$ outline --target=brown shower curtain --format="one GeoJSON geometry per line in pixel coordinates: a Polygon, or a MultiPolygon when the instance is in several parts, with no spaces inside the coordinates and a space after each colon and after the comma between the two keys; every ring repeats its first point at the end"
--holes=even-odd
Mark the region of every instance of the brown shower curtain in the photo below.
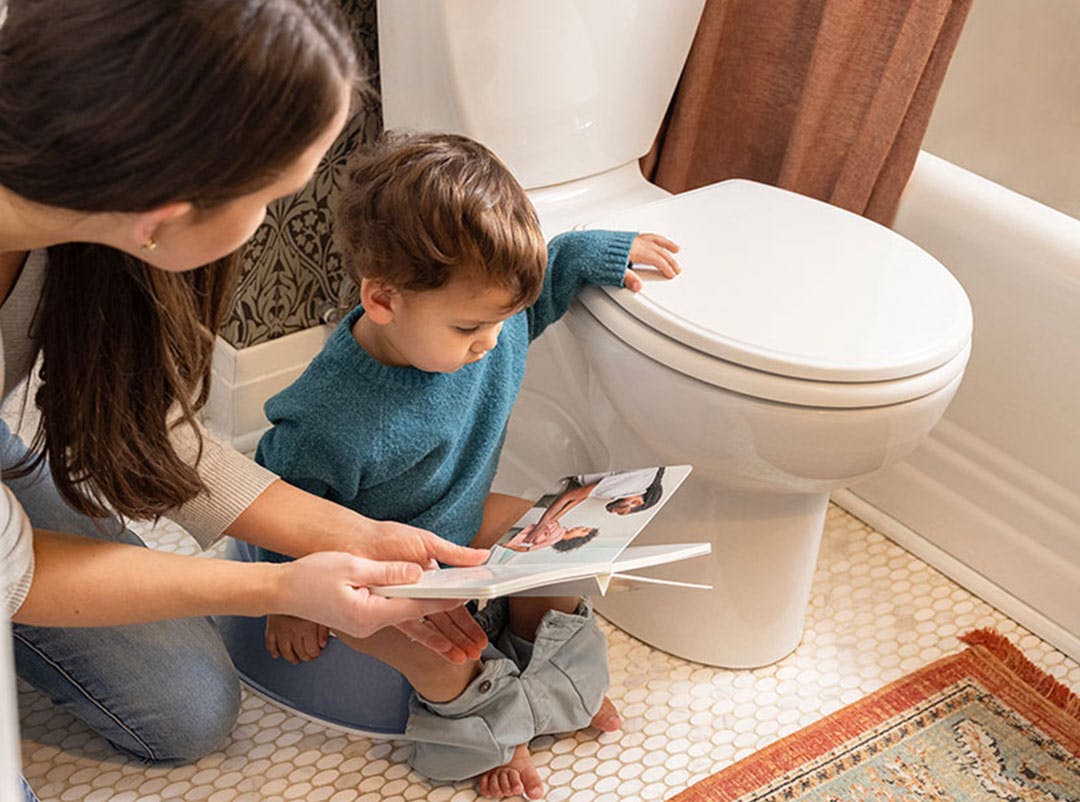
{"type": "Polygon", "coordinates": [[[677,192],[736,177],[753,179],[812,196],[886,224],[891,222],[902,190],[910,174],[938,92],[972,0],[708,0],[674,99],[652,150],[641,162],[646,176],[666,190],[677,192]]]}

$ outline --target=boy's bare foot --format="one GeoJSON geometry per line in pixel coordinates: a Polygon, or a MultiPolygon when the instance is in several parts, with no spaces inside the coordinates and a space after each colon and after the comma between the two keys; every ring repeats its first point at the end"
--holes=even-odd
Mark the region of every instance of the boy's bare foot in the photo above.
{"type": "Polygon", "coordinates": [[[615,707],[609,698],[605,696],[602,701],[600,708],[590,721],[591,726],[605,732],[613,732],[619,730],[622,725],[622,720],[615,707]]]}
{"type": "Polygon", "coordinates": [[[523,795],[529,799],[540,799],[544,792],[544,785],[533,763],[526,745],[519,745],[508,763],[487,772],[480,777],[478,785],[481,796],[498,798],[523,795]]]}

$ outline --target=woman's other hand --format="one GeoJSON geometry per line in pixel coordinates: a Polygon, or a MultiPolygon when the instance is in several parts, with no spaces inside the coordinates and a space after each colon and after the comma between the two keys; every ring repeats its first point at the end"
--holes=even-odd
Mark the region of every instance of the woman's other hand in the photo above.
{"type": "Polygon", "coordinates": [[[463,663],[468,659],[474,660],[479,658],[488,641],[486,634],[476,621],[463,606],[458,606],[448,611],[425,615],[422,619],[410,620],[397,624],[396,628],[411,640],[421,644],[441,655],[450,662],[458,664],[463,663]]]}

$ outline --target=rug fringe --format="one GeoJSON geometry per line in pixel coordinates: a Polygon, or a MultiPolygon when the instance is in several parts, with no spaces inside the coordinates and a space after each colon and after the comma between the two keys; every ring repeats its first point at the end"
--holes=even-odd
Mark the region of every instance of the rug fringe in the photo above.
{"type": "Polygon", "coordinates": [[[1037,693],[1062,710],[1069,716],[1080,721],[1080,697],[1063,684],[1031,662],[1009,639],[992,628],[983,628],[972,631],[960,636],[960,640],[971,646],[981,646],[991,653],[1037,693]]]}

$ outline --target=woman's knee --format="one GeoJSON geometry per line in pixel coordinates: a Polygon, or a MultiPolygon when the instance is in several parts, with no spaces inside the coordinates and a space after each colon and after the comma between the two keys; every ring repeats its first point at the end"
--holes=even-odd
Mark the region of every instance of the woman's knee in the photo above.
{"type": "Polygon", "coordinates": [[[142,759],[155,762],[187,762],[196,760],[220,748],[228,738],[236,723],[240,705],[240,688],[237,674],[227,656],[222,660],[220,655],[204,653],[186,663],[177,675],[164,678],[164,683],[169,686],[167,696],[160,701],[163,714],[160,731],[146,734],[143,739],[149,748],[149,753],[137,755],[142,759]]]}
{"type": "Polygon", "coordinates": [[[16,661],[19,675],[122,750],[148,762],[193,760],[219,747],[236,723],[240,697],[238,677],[216,629],[208,619],[193,618],[122,627],[94,629],[39,628],[16,625],[14,629],[16,661]]]}

